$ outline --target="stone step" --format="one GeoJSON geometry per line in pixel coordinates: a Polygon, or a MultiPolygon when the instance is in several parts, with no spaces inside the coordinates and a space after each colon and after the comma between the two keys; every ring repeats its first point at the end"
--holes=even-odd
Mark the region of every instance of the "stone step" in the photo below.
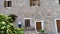
{"type": "Polygon", "coordinates": [[[30,27],[25,27],[25,30],[36,30],[34,28],[30,27]]]}
{"type": "Polygon", "coordinates": [[[38,34],[34,31],[25,31],[25,34],[38,34]]]}

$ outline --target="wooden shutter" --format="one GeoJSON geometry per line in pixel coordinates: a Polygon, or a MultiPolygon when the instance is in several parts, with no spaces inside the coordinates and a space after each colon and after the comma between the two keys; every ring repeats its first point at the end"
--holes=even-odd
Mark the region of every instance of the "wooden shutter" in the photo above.
{"type": "Polygon", "coordinates": [[[30,19],[25,19],[25,27],[30,27],[30,19]]]}
{"type": "Polygon", "coordinates": [[[7,1],[4,1],[4,7],[7,7],[7,1]]]}
{"type": "Polygon", "coordinates": [[[40,0],[38,0],[38,6],[40,6],[40,0]]]}
{"type": "Polygon", "coordinates": [[[30,0],[30,6],[32,6],[32,0],[30,0]]]}

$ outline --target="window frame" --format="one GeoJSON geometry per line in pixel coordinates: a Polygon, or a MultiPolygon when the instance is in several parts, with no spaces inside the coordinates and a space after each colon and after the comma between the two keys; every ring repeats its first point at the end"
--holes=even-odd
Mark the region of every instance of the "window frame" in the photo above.
{"type": "Polygon", "coordinates": [[[31,18],[24,18],[23,22],[24,24],[24,28],[25,26],[25,19],[30,19],[30,28],[31,26],[31,18]]]}
{"type": "Polygon", "coordinates": [[[40,6],[40,0],[37,0],[33,1],[35,0],[30,0],[30,6],[36,6],[40,6]],[[36,3],[35,2],[39,3],[36,5],[36,3]],[[33,5],[34,3],[35,5],[33,5]]]}
{"type": "Polygon", "coordinates": [[[4,1],[4,7],[8,8],[8,7],[12,7],[13,6],[13,3],[12,0],[6,0],[4,1]],[[11,5],[9,5],[9,2],[11,5]],[[10,2],[11,2],[11,3],[10,2]]]}

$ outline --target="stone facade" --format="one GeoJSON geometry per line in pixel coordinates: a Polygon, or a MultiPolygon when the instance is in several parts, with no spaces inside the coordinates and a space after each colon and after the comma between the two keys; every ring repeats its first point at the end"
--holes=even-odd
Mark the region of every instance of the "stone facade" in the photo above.
{"type": "MultiPolygon", "coordinates": [[[[57,0],[40,0],[40,6],[39,7],[33,6],[31,8],[30,4],[30,0],[13,0],[12,3],[13,1],[13,6],[9,8],[4,7],[4,0],[0,0],[0,13],[2,13],[6,15],[13,14],[17,15],[20,20],[22,21],[24,27],[24,21],[23,23],[24,18],[31,18],[31,27],[34,27],[35,29],[35,21],[37,20],[38,21],[42,20],[44,23],[44,28],[45,32],[47,32],[51,34],[54,33],[52,34],[57,34],[56,30],[55,21],[53,21],[57,18],[60,18],[60,8],[59,1],[57,0]]],[[[16,25],[16,24],[15,23],[15,25],[16,25]]]]}

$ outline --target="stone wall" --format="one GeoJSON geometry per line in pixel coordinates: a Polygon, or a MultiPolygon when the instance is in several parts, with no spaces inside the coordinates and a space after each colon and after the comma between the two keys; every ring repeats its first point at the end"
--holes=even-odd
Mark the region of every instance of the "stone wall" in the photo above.
{"type": "MultiPolygon", "coordinates": [[[[31,8],[29,0],[13,0],[13,6],[10,8],[5,8],[4,5],[4,0],[0,0],[0,13],[2,13],[6,15],[13,14],[17,15],[20,20],[21,18],[23,24],[24,22],[23,23],[24,18],[31,18],[32,23],[31,21],[31,27],[35,27],[35,22],[36,20],[39,21],[41,20],[44,21],[44,26],[45,32],[49,32],[47,33],[53,34],[51,33],[57,34],[56,31],[55,21],[53,21],[57,18],[60,18],[60,6],[58,2],[58,0],[40,0],[40,6],[38,7],[32,6],[31,8]]],[[[16,25],[16,24],[15,23],[15,25],[16,25]]],[[[24,24],[23,25],[24,27],[24,24]]]]}

